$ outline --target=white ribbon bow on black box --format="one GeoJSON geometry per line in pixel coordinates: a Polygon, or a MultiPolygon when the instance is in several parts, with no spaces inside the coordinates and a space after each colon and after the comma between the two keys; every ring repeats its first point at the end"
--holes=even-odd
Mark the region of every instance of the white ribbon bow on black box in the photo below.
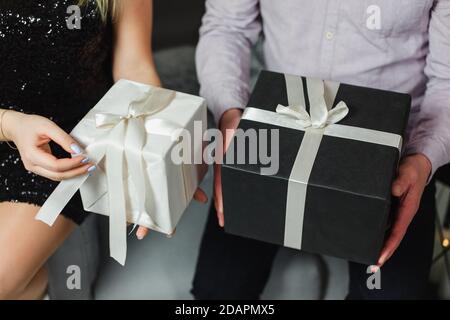
{"type": "Polygon", "coordinates": [[[400,135],[357,127],[353,127],[337,124],[348,114],[349,110],[345,102],[341,101],[332,109],[332,105],[339,87],[339,83],[308,78],[306,79],[310,110],[309,114],[306,110],[305,96],[301,77],[285,75],[289,106],[278,105],[275,113],[257,108],[246,108],[243,115],[242,119],[255,121],[305,131],[305,134],[290,176],[288,189],[284,246],[293,248],[301,249],[304,208],[309,177],[322,140],[323,135],[326,135],[395,147],[401,152],[402,144],[402,139],[400,135]]]}

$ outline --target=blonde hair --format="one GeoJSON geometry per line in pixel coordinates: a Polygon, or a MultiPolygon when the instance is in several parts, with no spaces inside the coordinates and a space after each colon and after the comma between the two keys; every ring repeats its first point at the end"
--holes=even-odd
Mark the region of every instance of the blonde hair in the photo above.
{"type": "MultiPolygon", "coordinates": [[[[98,10],[101,16],[103,21],[107,21],[106,20],[108,16],[109,15],[114,18],[117,14],[118,13],[119,5],[120,0],[95,0],[97,4],[98,10]]],[[[87,4],[90,0],[79,0],[79,5],[83,5],[87,4]]]]}

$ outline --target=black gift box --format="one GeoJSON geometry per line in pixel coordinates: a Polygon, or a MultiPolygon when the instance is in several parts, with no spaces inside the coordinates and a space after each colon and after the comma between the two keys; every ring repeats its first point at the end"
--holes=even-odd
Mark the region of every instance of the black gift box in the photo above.
{"type": "MultiPolygon", "coordinates": [[[[334,256],[357,262],[368,264],[376,264],[391,219],[391,184],[395,176],[399,159],[399,151],[396,147],[324,135],[322,140],[309,177],[304,205],[303,228],[298,232],[301,239],[301,250],[334,256]]],[[[231,147],[235,152],[232,161],[225,155],[222,167],[222,178],[225,224],[225,230],[229,233],[280,245],[284,245],[286,216],[288,184],[292,169],[305,133],[304,131],[243,119],[239,125],[239,129],[256,129],[256,138],[260,139],[260,129],[279,129],[279,170],[275,175],[267,176],[260,173],[262,167],[266,167],[259,158],[253,165],[247,161],[243,164],[237,164],[237,146],[232,143],[231,147]]],[[[349,108],[349,113],[339,124],[395,134],[403,136],[407,124],[411,101],[410,95],[350,85],[340,84],[333,106],[343,100],[349,108]]],[[[247,106],[274,112],[279,104],[288,106],[288,94],[284,74],[262,71],[247,106]]],[[[250,146],[247,142],[245,149],[248,160],[250,146]]],[[[306,110],[310,109],[308,97],[305,96],[306,110]]],[[[306,84],[306,79],[302,77],[302,83],[306,84]]],[[[270,133],[268,147],[270,154],[270,137],[270,133]]]]}

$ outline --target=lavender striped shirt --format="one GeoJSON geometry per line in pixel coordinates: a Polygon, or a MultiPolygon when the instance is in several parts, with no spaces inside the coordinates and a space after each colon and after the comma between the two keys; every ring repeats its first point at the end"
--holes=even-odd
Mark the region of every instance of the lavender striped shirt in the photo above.
{"type": "Polygon", "coordinates": [[[408,135],[405,152],[409,154],[422,153],[430,159],[434,170],[450,161],[450,0],[264,0],[206,0],[206,12],[200,32],[201,37],[197,50],[197,69],[201,85],[201,95],[205,97],[217,121],[227,108],[243,108],[249,98],[249,79],[251,48],[262,33],[264,37],[264,55],[267,69],[277,71],[408,93],[413,96],[413,107],[408,128],[408,135]]]}

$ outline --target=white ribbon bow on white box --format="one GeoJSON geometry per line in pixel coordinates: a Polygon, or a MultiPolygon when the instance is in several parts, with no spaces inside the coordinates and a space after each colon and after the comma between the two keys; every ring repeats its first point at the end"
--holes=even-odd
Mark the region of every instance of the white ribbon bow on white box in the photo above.
{"type": "MultiPolygon", "coordinates": [[[[152,87],[141,96],[129,104],[127,114],[119,114],[100,112],[95,114],[95,126],[104,131],[94,142],[86,146],[85,150],[90,159],[98,163],[105,160],[105,173],[98,169],[95,175],[106,175],[107,186],[99,183],[92,186],[93,192],[84,192],[82,195],[85,206],[89,207],[95,203],[108,192],[108,197],[110,221],[110,255],[124,266],[126,258],[127,247],[126,243],[127,213],[125,194],[124,177],[124,157],[127,165],[126,170],[129,174],[136,193],[139,215],[135,222],[138,223],[141,215],[145,212],[146,195],[149,191],[144,176],[144,162],[141,152],[146,142],[147,133],[159,134],[169,136],[180,130],[180,126],[166,119],[146,118],[162,111],[173,101],[176,92],[165,89],[152,87]]],[[[81,186],[90,178],[87,174],[60,183],[44,204],[35,218],[51,226],[65,206],[81,186]]],[[[148,218],[157,226],[149,213],[148,218]]],[[[190,193],[185,189],[185,194],[190,193]]],[[[172,137],[175,141],[177,137],[172,137]]]]}

